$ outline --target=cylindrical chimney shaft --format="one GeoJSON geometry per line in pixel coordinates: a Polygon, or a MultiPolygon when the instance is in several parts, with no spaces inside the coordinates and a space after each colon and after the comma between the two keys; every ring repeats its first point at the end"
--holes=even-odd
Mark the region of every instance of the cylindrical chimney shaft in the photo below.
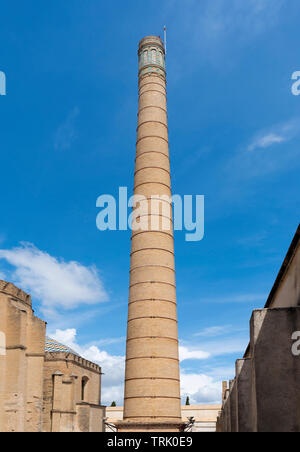
{"type": "Polygon", "coordinates": [[[139,57],[139,104],[134,191],[134,195],[143,197],[136,207],[140,211],[136,218],[141,227],[133,228],[132,237],[127,342],[124,412],[124,420],[119,426],[119,431],[178,431],[181,423],[180,377],[179,370],[177,313],[172,215],[167,112],[165,57],[164,45],[159,37],[149,36],[140,41],[138,53],[139,57]]]}

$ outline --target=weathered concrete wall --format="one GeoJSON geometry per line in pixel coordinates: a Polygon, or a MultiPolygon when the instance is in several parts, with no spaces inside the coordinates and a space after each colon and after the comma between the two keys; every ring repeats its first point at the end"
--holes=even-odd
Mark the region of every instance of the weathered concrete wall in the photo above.
{"type": "Polygon", "coordinates": [[[240,359],[236,361],[236,373],[237,395],[236,403],[237,405],[237,432],[245,433],[252,431],[252,387],[251,383],[252,361],[251,359],[240,359]]]}
{"type": "Polygon", "coordinates": [[[229,399],[230,407],[230,431],[233,433],[237,432],[237,388],[235,380],[230,381],[230,395],[229,399]]]}
{"type": "Polygon", "coordinates": [[[253,430],[260,432],[300,432],[300,357],[292,354],[292,342],[291,338],[294,331],[300,331],[300,308],[265,309],[254,311],[251,321],[251,344],[252,366],[252,385],[256,395],[256,415],[253,417],[254,421],[253,430]]]}
{"type": "Polygon", "coordinates": [[[250,358],[238,360],[236,364],[236,381],[230,385],[230,391],[226,400],[223,404],[222,414],[218,422],[218,430],[225,432],[300,432],[300,356],[292,354],[292,336],[295,331],[300,331],[300,307],[298,308],[283,308],[255,310],[252,315],[250,325],[250,358]]]}
{"type": "Polygon", "coordinates": [[[230,395],[230,391],[228,388],[227,392],[226,399],[224,406],[225,422],[225,432],[230,433],[231,433],[231,412],[230,395]]]}
{"type": "Polygon", "coordinates": [[[104,432],[105,430],[104,420],[106,415],[106,408],[102,406],[98,405],[93,405],[86,403],[79,403],[76,407],[77,414],[76,417],[75,431],[85,433],[91,432],[95,433],[100,432],[104,432]]]}

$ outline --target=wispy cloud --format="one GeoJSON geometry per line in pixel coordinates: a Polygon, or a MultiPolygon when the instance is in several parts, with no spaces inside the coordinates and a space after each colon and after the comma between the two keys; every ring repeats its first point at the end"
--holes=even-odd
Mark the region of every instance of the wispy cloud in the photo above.
{"type": "Polygon", "coordinates": [[[293,165],[293,167],[300,164],[300,149],[298,144],[292,141],[300,137],[300,118],[293,118],[288,121],[274,125],[268,129],[261,130],[251,139],[247,145],[238,149],[234,155],[229,161],[225,169],[231,180],[244,180],[255,179],[273,173],[279,172],[289,168],[293,165]],[[283,146],[289,142],[289,146],[283,146]]]}
{"type": "Polygon", "coordinates": [[[232,325],[226,325],[222,326],[216,326],[208,327],[199,332],[193,335],[196,337],[215,337],[223,335],[229,333],[231,333],[233,329],[232,325]]]}
{"type": "Polygon", "coordinates": [[[248,344],[249,339],[247,334],[240,336],[235,336],[221,339],[217,340],[203,342],[198,345],[203,350],[208,353],[210,357],[217,357],[236,354],[243,354],[248,344]]]}
{"type": "Polygon", "coordinates": [[[97,270],[94,266],[87,267],[75,261],[66,262],[65,260],[54,257],[45,252],[40,250],[30,243],[23,243],[19,246],[11,249],[0,249],[0,259],[6,260],[14,269],[11,273],[11,279],[19,286],[23,289],[29,291],[33,297],[40,301],[44,312],[48,313],[58,308],[69,309],[73,309],[79,306],[96,304],[107,300],[107,295],[97,270]]]}
{"type": "Polygon", "coordinates": [[[199,360],[206,359],[210,356],[210,354],[206,352],[201,350],[191,349],[185,346],[180,346],[179,349],[179,353],[180,361],[183,361],[193,359],[199,360]]]}
{"type": "Polygon", "coordinates": [[[276,144],[280,144],[291,140],[295,137],[300,134],[300,118],[295,118],[297,119],[292,119],[282,124],[278,124],[272,127],[268,130],[264,130],[258,133],[252,140],[248,147],[248,151],[253,151],[259,149],[263,149],[268,148],[276,144]]]}
{"type": "Polygon", "coordinates": [[[273,133],[270,133],[266,135],[259,138],[249,145],[248,150],[252,151],[258,148],[266,148],[271,146],[275,144],[283,143],[287,140],[286,137],[273,133]]]}
{"type": "Polygon", "coordinates": [[[208,360],[212,358],[230,355],[243,353],[248,344],[249,340],[248,331],[246,334],[242,333],[245,330],[241,330],[239,335],[237,330],[234,334],[217,339],[212,339],[211,337],[207,337],[203,340],[197,343],[189,341],[188,343],[184,343],[184,347],[187,351],[186,354],[182,354],[181,361],[183,362],[187,359],[204,359],[208,360]]]}
{"type": "Polygon", "coordinates": [[[54,148],[57,150],[66,150],[70,148],[76,138],[75,120],[79,115],[79,110],[76,106],[68,115],[64,122],[59,126],[54,136],[54,148]]]}
{"type": "Polygon", "coordinates": [[[205,372],[206,374],[214,379],[225,381],[228,380],[233,379],[233,378],[235,374],[235,363],[233,359],[232,362],[231,360],[232,365],[224,366],[220,365],[210,366],[209,370],[205,372]]]}

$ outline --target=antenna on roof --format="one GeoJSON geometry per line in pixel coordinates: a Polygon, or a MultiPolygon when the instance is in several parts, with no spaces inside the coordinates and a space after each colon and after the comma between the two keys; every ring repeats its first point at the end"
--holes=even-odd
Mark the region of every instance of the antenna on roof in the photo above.
{"type": "Polygon", "coordinates": [[[164,40],[165,54],[167,54],[167,28],[168,27],[164,26],[164,40]]]}

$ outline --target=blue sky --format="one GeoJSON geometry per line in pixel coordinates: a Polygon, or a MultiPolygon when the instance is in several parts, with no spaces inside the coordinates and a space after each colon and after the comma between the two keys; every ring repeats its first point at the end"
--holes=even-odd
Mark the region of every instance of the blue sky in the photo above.
{"type": "Polygon", "coordinates": [[[101,232],[96,229],[96,198],[103,193],[118,195],[118,186],[127,186],[132,191],[134,168],[137,102],[137,48],[139,39],[149,34],[161,34],[165,23],[168,28],[168,103],[173,193],[182,194],[205,194],[205,238],[200,242],[185,242],[183,232],[176,232],[175,240],[183,396],[190,394],[193,403],[217,402],[220,398],[220,381],[233,376],[235,361],[247,346],[249,318],[253,309],[263,306],[299,222],[300,98],[291,94],[292,73],[300,69],[298,37],[300,6],[298,0],[217,0],[103,1],[55,0],[45,3],[35,0],[4,2],[0,3],[0,71],[6,72],[7,96],[0,96],[1,204],[0,239],[0,276],[31,292],[36,314],[47,320],[49,334],[77,349],[88,358],[102,364],[104,373],[103,403],[121,402],[127,314],[130,232],[101,232]]]}

